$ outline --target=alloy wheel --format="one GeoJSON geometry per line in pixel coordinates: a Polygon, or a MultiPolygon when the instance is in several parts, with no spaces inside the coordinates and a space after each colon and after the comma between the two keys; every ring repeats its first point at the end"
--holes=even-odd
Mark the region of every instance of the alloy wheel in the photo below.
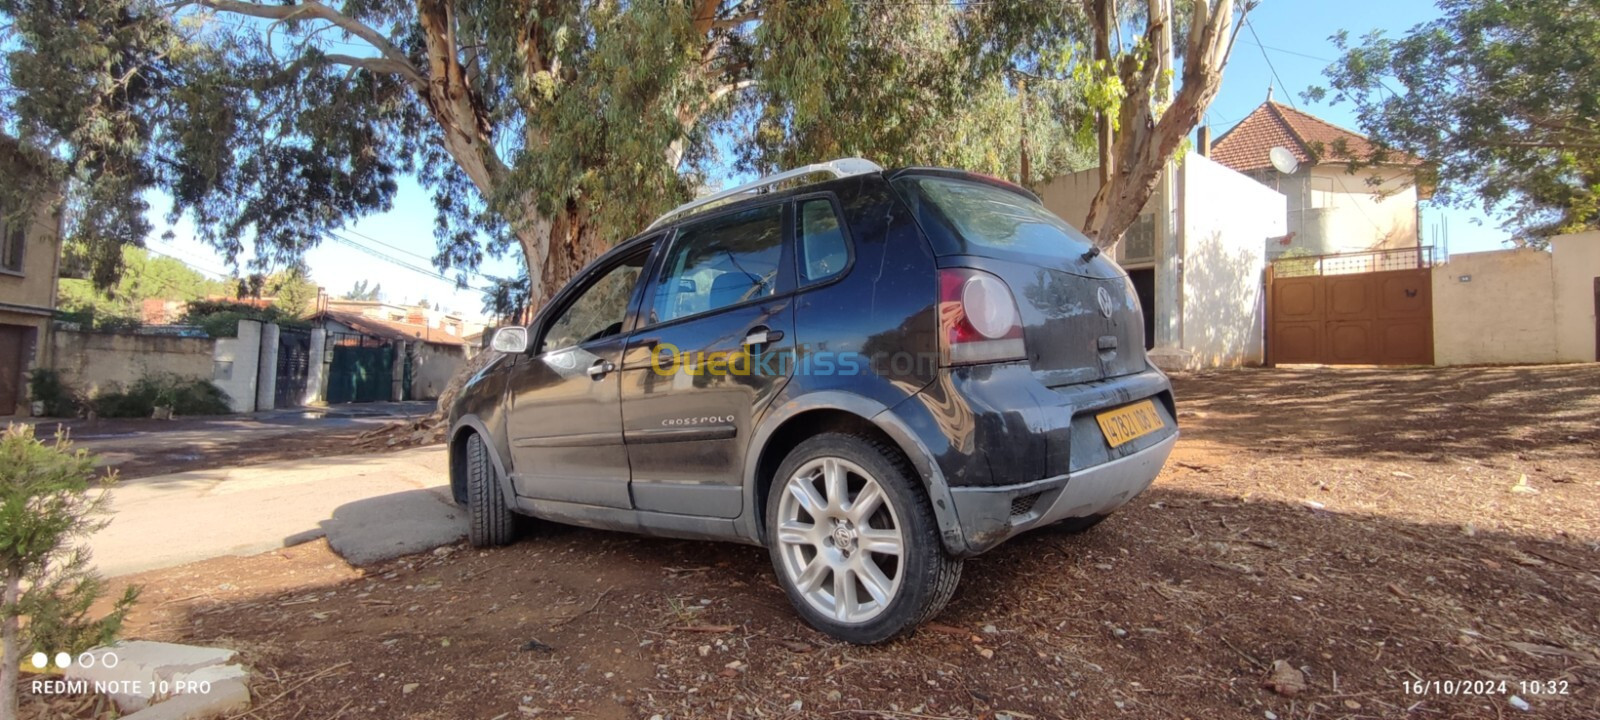
{"type": "Polygon", "coordinates": [[[779,504],[777,534],[782,567],[791,583],[811,607],[841,623],[864,623],[883,613],[896,596],[903,578],[904,532],[894,506],[878,481],[857,464],[839,457],[819,457],[804,464],[786,481],[779,504]]]}

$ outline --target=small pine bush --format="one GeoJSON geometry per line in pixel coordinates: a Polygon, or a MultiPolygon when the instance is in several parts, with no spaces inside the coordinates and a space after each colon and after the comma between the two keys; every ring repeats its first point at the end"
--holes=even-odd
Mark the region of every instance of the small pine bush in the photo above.
{"type": "Polygon", "coordinates": [[[93,455],[73,450],[63,434],[50,445],[35,438],[32,425],[8,425],[0,437],[0,647],[0,718],[17,718],[18,670],[24,652],[75,653],[114,641],[139,592],[130,587],[102,618],[91,617],[90,609],[105,592],[105,582],[89,569],[87,551],[73,544],[104,526],[105,490],[116,481],[114,472],[97,472],[93,455]]]}

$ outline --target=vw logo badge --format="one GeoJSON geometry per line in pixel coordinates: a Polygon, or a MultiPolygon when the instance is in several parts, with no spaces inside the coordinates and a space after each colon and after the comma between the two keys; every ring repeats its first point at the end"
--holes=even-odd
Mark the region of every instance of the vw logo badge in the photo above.
{"type": "Polygon", "coordinates": [[[1097,298],[1100,311],[1104,317],[1110,318],[1114,310],[1113,300],[1110,294],[1104,287],[1097,288],[1097,298]]]}

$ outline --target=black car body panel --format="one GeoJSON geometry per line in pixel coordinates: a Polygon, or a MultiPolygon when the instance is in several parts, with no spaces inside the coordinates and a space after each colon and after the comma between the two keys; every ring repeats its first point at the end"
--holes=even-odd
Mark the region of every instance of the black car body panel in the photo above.
{"type": "Polygon", "coordinates": [[[810,427],[843,422],[891,441],[923,480],[947,551],[960,557],[980,553],[1019,532],[1067,517],[1106,512],[1149,485],[1177,434],[1175,412],[1168,379],[1146,363],[1141,312],[1123,271],[1080,239],[1084,251],[1042,256],[1021,249],[970,242],[934,203],[909,198],[902,183],[924,176],[999,188],[1036,203],[1031,193],[1000,181],[948,170],[918,168],[848,177],[757,196],[673,221],[613,248],[557,293],[529,326],[533,349],[590,285],[621,265],[645,259],[613,333],[560,348],[499,358],[467,383],[451,413],[452,481],[460,488],[458,451],[467,432],[483,436],[512,504],[523,513],[563,522],[666,536],[763,543],[765,487],[784,449],[810,427]],[[971,268],[999,277],[1015,298],[1028,354],[1011,360],[971,364],[941,362],[940,268],[971,268]],[[697,255],[725,265],[710,283],[665,271],[686,236],[743,218],[781,236],[781,249],[764,250],[750,232],[722,239],[725,256],[697,255]],[[1150,399],[1166,427],[1113,448],[1095,423],[1095,413],[1150,399]],[[839,220],[826,259],[811,258],[796,238],[804,218],[831,216],[839,220]],[[737,301],[702,310],[683,299],[718,297],[730,276],[739,281],[737,301]],[[709,372],[734,357],[775,369],[769,372],[709,372]]]}

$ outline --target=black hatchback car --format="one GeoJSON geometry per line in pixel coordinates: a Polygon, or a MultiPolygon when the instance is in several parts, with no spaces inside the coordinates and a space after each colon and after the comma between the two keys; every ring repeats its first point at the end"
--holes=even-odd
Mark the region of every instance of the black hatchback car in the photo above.
{"type": "Polygon", "coordinates": [[[954,594],[963,561],[1023,531],[1050,526],[1086,529],[1145,489],[1160,471],[1178,436],[1169,379],[1146,361],[1141,310],[1126,274],[1027,190],[1003,181],[950,169],[910,168],[888,171],[862,159],[844,159],[782,173],[680,207],[588,266],[549,301],[529,326],[501,328],[492,339],[499,356],[469,381],[451,412],[451,482],[456,499],[470,508],[470,542],[481,547],[514,541],[520,515],[562,523],[662,536],[744,542],[768,547],[778,580],[805,621],[836,638],[859,643],[881,642],[937,614],[954,594]],[[833,178],[780,191],[775,185],[820,174],[833,178]]]}

